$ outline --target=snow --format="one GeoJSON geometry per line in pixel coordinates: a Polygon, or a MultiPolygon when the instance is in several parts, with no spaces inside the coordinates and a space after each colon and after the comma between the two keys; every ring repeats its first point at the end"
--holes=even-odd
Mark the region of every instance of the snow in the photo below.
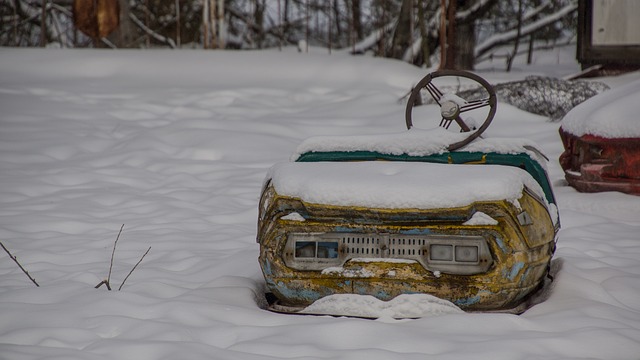
{"type": "Polygon", "coordinates": [[[282,220],[299,221],[306,221],[306,220],[303,216],[296,212],[293,212],[289,214],[282,217],[281,218],[282,220]]]}
{"type": "MultiPolygon", "coordinates": [[[[305,153],[322,152],[351,152],[362,151],[377,152],[382,154],[395,155],[424,156],[443,153],[451,143],[462,141],[470,135],[464,133],[448,131],[440,127],[421,129],[415,128],[406,131],[371,135],[350,135],[316,136],[305,139],[296,149],[291,158],[293,162],[305,153]]],[[[538,145],[529,139],[519,138],[479,138],[459,150],[469,152],[493,152],[503,154],[513,154],[526,153],[539,162],[542,167],[546,169],[546,162],[537,149],[538,145]]]]}
{"type": "Polygon", "coordinates": [[[370,162],[303,162],[279,163],[269,170],[268,177],[278,194],[298,198],[306,202],[327,205],[351,206],[392,209],[412,208],[423,209],[459,207],[482,201],[506,200],[513,203],[521,197],[525,186],[542,198],[544,194],[541,187],[526,171],[519,168],[494,165],[475,166],[428,163],[372,161],[370,162]],[[441,186],[426,186],[429,184],[441,184],[441,186]]]}
{"type": "MultiPolygon", "coordinates": [[[[273,164],[286,161],[304,139],[315,136],[396,134],[404,130],[404,102],[398,101],[427,71],[396,61],[316,52],[301,54],[295,50],[256,52],[2,49],[0,58],[0,240],[41,285],[36,288],[4,252],[0,253],[0,360],[51,359],[235,359],[447,359],[638,359],[640,342],[640,198],[619,193],[582,194],[567,186],[557,160],[562,150],[557,123],[501,103],[485,138],[526,138],[536,143],[551,160],[548,167],[563,222],[554,263],[559,270],[547,299],[521,315],[461,313],[436,300],[412,296],[393,304],[379,304],[357,296],[329,309],[368,309],[377,320],[320,316],[290,316],[264,311],[263,280],[257,260],[256,227],[257,203],[263,179],[273,164]],[[114,242],[121,225],[125,224],[115,252],[111,284],[116,289],[150,245],[150,251],[119,292],[93,287],[107,277],[114,242]],[[420,311],[418,320],[392,320],[392,313],[403,309],[420,311]]],[[[491,84],[546,72],[564,76],[563,69],[578,69],[575,63],[542,63],[543,54],[535,53],[537,61],[531,68],[517,62],[509,74],[497,70],[480,72],[491,84]]],[[[636,79],[636,75],[605,79],[614,90],[636,79]]]]}
{"type": "Polygon", "coordinates": [[[341,315],[340,313],[336,314],[334,309],[340,309],[345,315],[382,319],[382,321],[392,321],[397,318],[413,318],[464,313],[457,306],[449,302],[427,294],[401,295],[387,302],[381,301],[374,297],[369,295],[363,296],[348,294],[336,294],[320,299],[310,306],[301,311],[302,313],[315,314],[322,314],[341,315]]]}
{"type": "Polygon", "coordinates": [[[640,138],[640,119],[638,115],[640,111],[640,77],[636,76],[630,77],[635,79],[620,87],[596,96],[591,100],[578,105],[563,118],[562,128],[569,133],[578,136],[588,134],[608,138],[640,138]]]}
{"type": "Polygon", "coordinates": [[[497,225],[498,221],[494,219],[490,216],[482,212],[478,211],[476,211],[469,220],[462,224],[465,225],[497,225]]]}

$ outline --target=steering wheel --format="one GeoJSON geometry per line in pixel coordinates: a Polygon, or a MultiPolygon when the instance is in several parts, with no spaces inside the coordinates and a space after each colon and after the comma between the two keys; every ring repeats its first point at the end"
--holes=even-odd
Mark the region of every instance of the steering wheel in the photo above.
{"type": "Polygon", "coordinates": [[[426,89],[435,102],[440,106],[441,119],[440,126],[448,129],[452,122],[456,122],[460,128],[460,132],[468,132],[469,136],[463,140],[449,145],[448,150],[453,151],[466,145],[478,137],[486,130],[493,119],[496,112],[497,103],[495,91],[491,85],[485,80],[479,76],[470,72],[457,70],[443,70],[427,74],[412,90],[406,107],[405,116],[407,129],[413,128],[412,115],[413,107],[417,104],[421,104],[422,100],[420,93],[422,89],[426,89]],[[443,76],[462,77],[472,80],[482,86],[488,94],[488,97],[468,101],[453,93],[446,93],[440,90],[431,80],[443,76]],[[476,129],[472,129],[460,116],[462,113],[482,108],[489,107],[489,111],[482,125],[476,129]]]}

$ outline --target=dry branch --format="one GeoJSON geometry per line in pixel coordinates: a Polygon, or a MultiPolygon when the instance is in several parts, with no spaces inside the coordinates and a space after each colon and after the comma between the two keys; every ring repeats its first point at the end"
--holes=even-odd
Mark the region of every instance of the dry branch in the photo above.
{"type": "Polygon", "coordinates": [[[3,243],[0,240],[0,245],[5,251],[9,256],[19,267],[32,282],[38,287],[39,287],[39,285],[36,281],[28,272],[18,261],[16,256],[12,255],[9,250],[5,247],[3,243]]]}
{"type": "Polygon", "coordinates": [[[147,254],[148,254],[151,249],[151,247],[149,247],[145,253],[144,253],[140,259],[134,266],[127,276],[125,278],[122,283],[118,289],[119,292],[124,285],[126,281],[133,272],[142,261],[147,254]]]}
{"type": "MultiPolygon", "coordinates": [[[[102,287],[100,286],[105,285],[110,292],[112,289],[110,283],[110,279],[112,272],[117,243],[124,227],[124,223],[121,227],[119,232],[114,243],[110,263],[109,271],[107,279],[102,281],[95,286],[96,289],[102,287]]],[[[120,286],[119,285],[118,291],[120,291],[124,285],[126,281],[142,261],[147,254],[148,254],[152,247],[149,247],[145,253],[144,253],[140,259],[134,266],[125,278],[120,286]]]]}
{"type": "Polygon", "coordinates": [[[95,286],[96,289],[101,287],[102,285],[106,285],[107,289],[111,291],[110,280],[111,274],[112,272],[114,259],[116,248],[118,241],[123,229],[124,225],[124,223],[121,227],[114,243],[111,257],[110,261],[110,265],[107,278],[99,283],[95,286]]]}
{"type": "Polygon", "coordinates": [[[118,241],[124,226],[124,223],[121,227],[114,244],[111,257],[109,270],[107,280],[106,279],[107,285],[110,283],[110,279],[112,271],[114,258],[116,247],[118,241]]]}
{"type": "Polygon", "coordinates": [[[109,282],[106,280],[104,280],[102,281],[94,287],[96,288],[96,289],[102,286],[103,284],[106,285],[107,288],[110,292],[111,288],[109,282]]]}

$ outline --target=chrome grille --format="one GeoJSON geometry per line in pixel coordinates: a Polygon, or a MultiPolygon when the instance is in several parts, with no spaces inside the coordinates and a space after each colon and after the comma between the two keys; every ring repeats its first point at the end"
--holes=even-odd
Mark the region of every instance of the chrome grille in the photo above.
{"type": "Polygon", "coordinates": [[[388,234],[366,233],[295,233],[289,234],[283,258],[289,267],[304,270],[321,270],[329,267],[340,266],[353,259],[390,259],[413,260],[423,265],[427,270],[463,274],[471,274],[486,271],[491,264],[492,260],[486,241],[482,236],[472,236],[388,234]],[[430,246],[442,246],[449,247],[452,255],[450,260],[429,255],[430,246]],[[315,256],[307,254],[303,257],[296,255],[296,247],[307,246],[313,242],[324,245],[320,246],[316,245],[316,251],[315,256]],[[478,257],[471,257],[476,260],[470,262],[469,258],[457,259],[459,250],[470,247],[477,248],[478,257]],[[334,244],[338,254],[330,257],[322,255],[326,253],[317,250],[327,244],[334,244]]]}

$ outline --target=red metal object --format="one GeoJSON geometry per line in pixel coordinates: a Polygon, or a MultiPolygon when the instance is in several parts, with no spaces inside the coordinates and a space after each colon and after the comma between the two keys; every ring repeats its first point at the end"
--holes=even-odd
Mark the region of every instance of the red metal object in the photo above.
{"type": "Polygon", "coordinates": [[[73,5],[74,23],[77,28],[92,38],[97,39],[107,36],[115,30],[119,24],[119,4],[118,0],[74,0],[73,5]]]}
{"type": "Polygon", "coordinates": [[[580,137],[566,132],[560,127],[560,134],[565,150],[560,157],[560,164],[565,173],[565,177],[569,184],[581,192],[617,191],[640,196],[640,138],[606,138],[587,134],[580,137]]]}

